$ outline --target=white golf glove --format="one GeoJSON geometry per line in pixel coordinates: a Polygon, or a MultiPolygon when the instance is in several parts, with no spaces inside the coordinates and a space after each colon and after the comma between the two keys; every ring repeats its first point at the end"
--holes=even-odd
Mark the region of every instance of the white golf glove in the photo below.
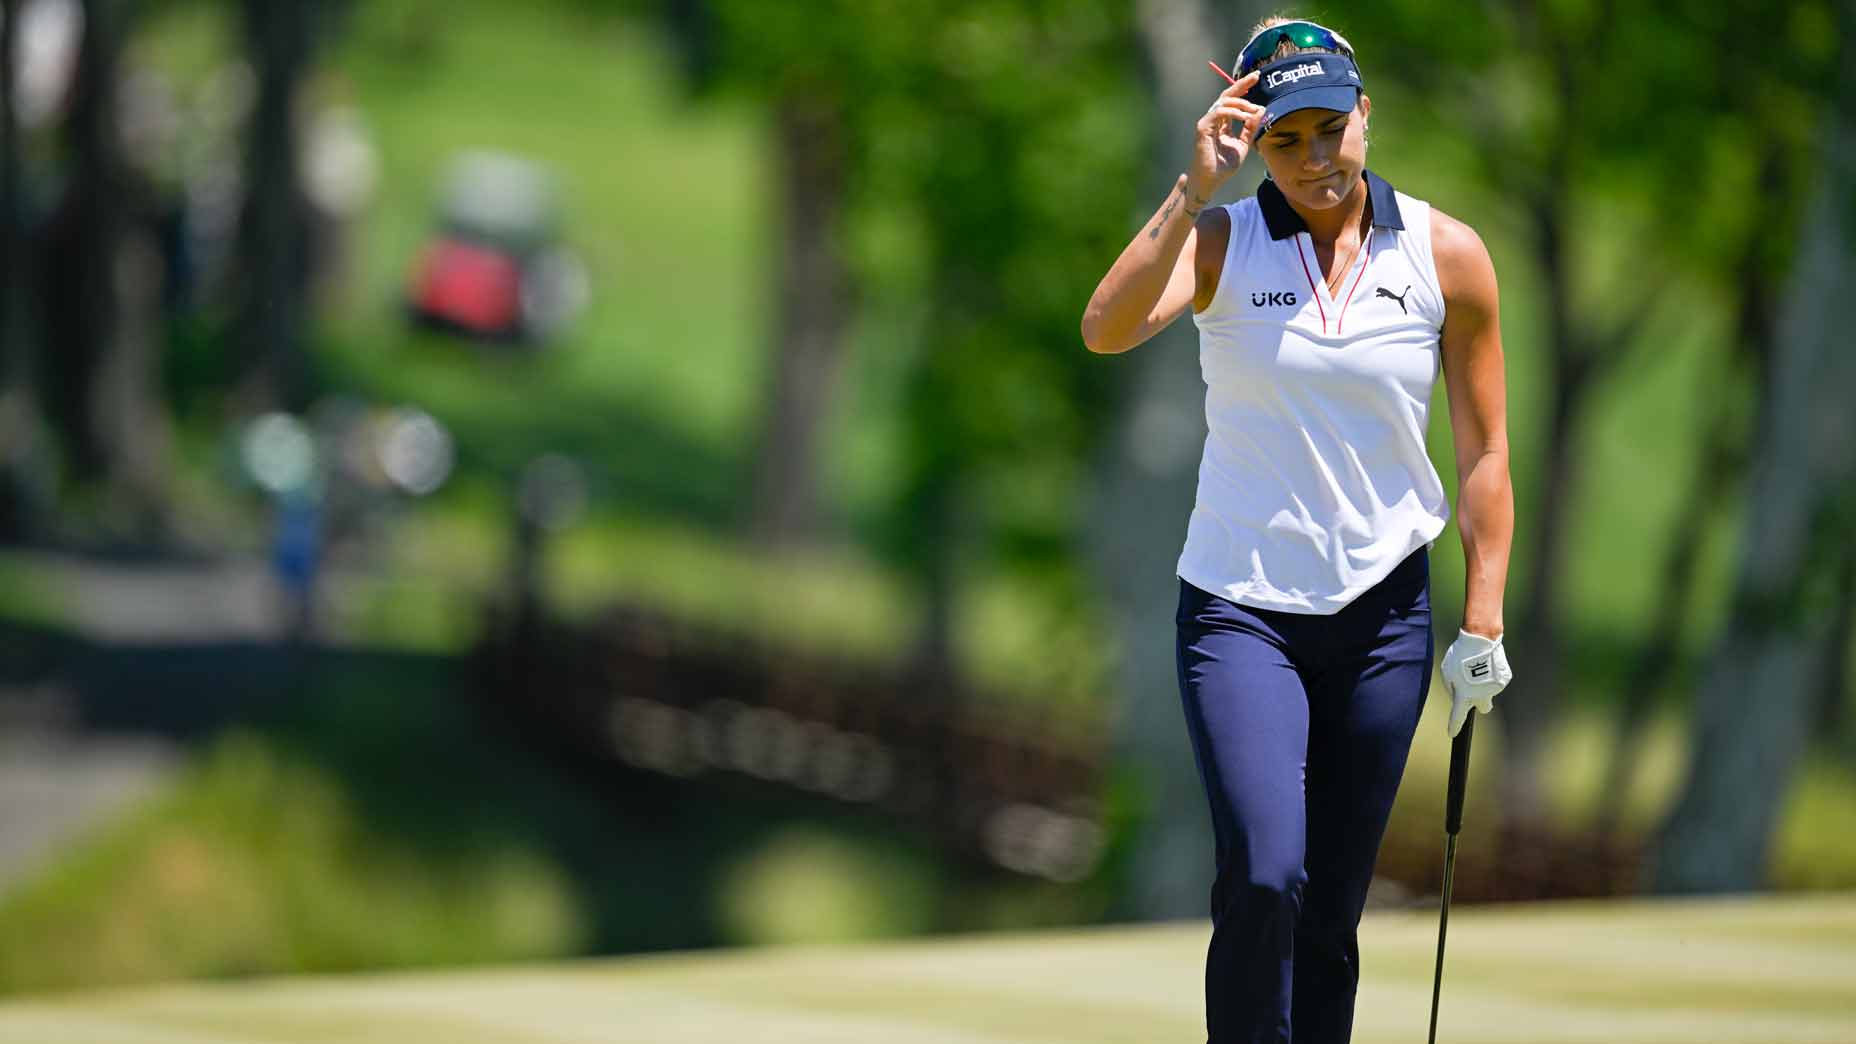
{"type": "Polygon", "coordinates": [[[1446,650],[1441,667],[1442,682],[1452,702],[1447,733],[1454,739],[1473,708],[1485,714],[1491,712],[1493,698],[1510,682],[1513,676],[1500,638],[1491,639],[1459,629],[1459,635],[1446,650]]]}

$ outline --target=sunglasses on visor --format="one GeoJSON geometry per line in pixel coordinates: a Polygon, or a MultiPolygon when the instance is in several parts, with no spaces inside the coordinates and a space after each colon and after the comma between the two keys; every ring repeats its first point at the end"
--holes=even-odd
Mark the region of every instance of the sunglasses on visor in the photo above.
{"type": "Polygon", "coordinates": [[[1333,49],[1349,56],[1353,53],[1351,46],[1340,34],[1315,23],[1304,21],[1293,21],[1269,27],[1252,38],[1241,51],[1235,75],[1241,77],[1270,60],[1284,39],[1292,40],[1296,47],[1307,48],[1311,47],[1333,49]]]}

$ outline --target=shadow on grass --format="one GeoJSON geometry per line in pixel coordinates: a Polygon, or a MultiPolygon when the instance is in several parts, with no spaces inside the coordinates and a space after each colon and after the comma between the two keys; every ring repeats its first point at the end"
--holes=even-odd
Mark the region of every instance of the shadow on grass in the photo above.
{"type": "MultiPolygon", "coordinates": [[[[611,765],[531,743],[475,699],[458,659],[418,653],[229,642],[180,646],[112,647],[42,628],[0,625],[0,720],[20,718],[19,692],[58,691],[57,726],[68,734],[138,734],[171,737],[205,758],[218,739],[234,731],[256,738],[284,762],[306,765],[337,785],[364,847],[438,881],[519,850],[544,862],[569,883],[582,953],[615,953],[714,946],[730,941],[722,914],[724,879],[729,869],[783,828],[831,819],[831,831],[895,847],[912,845],[880,824],[848,822],[801,801],[742,788],[728,789],[615,771],[611,765]]],[[[915,845],[914,857],[932,873],[941,864],[933,850],[915,845]]]]}

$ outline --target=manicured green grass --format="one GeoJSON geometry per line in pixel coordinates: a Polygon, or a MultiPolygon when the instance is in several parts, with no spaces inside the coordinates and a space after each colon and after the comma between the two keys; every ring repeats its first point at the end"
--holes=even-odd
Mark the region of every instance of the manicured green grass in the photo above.
{"type": "MultiPolygon", "coordinates": [[[[0,1005],[0,1041],[135,1044],[314,1041],[474,1044],[765,1040],[832,1044],[878,1040],[915,1044],[1074,1044],[1202,1040],[1205,924],[1191,923],[1038,934],[975,936],[905,943],[769,948],[438,974],[306,979],[55,996],[0,1005]]],[[[1814,898],[1456,909],[1452,916],[1438,1039],[1493,1044],[1690,1044],[1843,1044],[1856,1036],[1856,895],[1814,898]]],[[[1359,1044],[1420,1041],[1426,1032],[1437,921],[1434,911],[1369,914],[1361,930],[1363,974],[1352,1037],[1359,1044]]]]}

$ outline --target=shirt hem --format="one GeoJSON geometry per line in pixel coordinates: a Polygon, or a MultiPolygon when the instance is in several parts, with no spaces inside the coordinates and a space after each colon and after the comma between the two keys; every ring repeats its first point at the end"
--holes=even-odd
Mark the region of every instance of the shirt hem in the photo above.
{"type": "Polygon", "coordinates": [[[1424,536],[1396,558],[1386,574],[1368,583],[1352,586],[1332,595],[1300,596],[1289,595],[1273,587],[1248,581],[1236,584],[1220,583],[1206,579],[1205,575],[1182,561],[1176,567],[1176,577],[1204,592],[1250,608],[1307,615],[1329,616],[1337,614],[1374,587],[1421,547],[1433,549],[1438,534],[1424,536]]]}

